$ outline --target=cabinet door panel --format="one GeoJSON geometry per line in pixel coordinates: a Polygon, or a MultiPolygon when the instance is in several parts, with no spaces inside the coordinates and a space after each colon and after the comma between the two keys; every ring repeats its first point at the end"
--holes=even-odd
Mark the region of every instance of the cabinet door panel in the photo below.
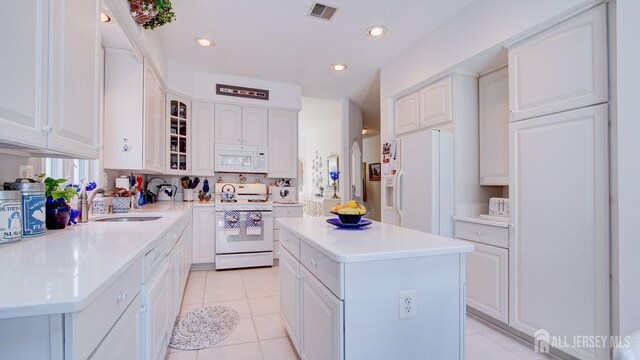
{"type": "Polygon", "coordinates": [[[48,148],[79,157],[98,158],[97,142],[98,126],[98,84],[99,68],[98,56],[100,40],[99,35],[99,2],[95,0],[61,0],[52,3],[51,30],[51,69],[49,89],[49,97],[51,102],[50,124],[53,130],[49,138],[48,148]]]}
{"type": "Polygon", "coordinates": [[[396,100],[394,104],[394,121],[395,135],[399,135],[419,129],[419,105],[418,92],[414,93],[410,94],[396,100]]]}
{"type": "Polygon", "coordinates": [[[268,177],[273,178],[297,178],[298,141],[297,122],[297,113],[292,111],[276,110],[269,110],[268,137],[269,148],[268,157],[268,177]]]}
{"type": "Polygon", "coordinates": [[[156,133],[154,147],[155,150],[154,155],[154,170],[161,173],[165,171],[166,147],[165,148],[166,130],[165,102],[166,98],[164,90],[160,85],[158,80],[155,88],[156,94],[155,112],[156,116],[156,133]]]}
{"type": "Polygon", "coordinates": [[[215,213],[212,208],[193,208],[193,264],[208,263],[213,263],[215,256],[215,213]]]}
{"type": "Polygon", "coordinates": [[[268,110],[264,108],[242,107],[242,140],[244,145],[266,146],[268,143],[268,110]]]}
{"type": "Polygon", "coordinates": [[[132,360],[137,360],[141,359],[141,344],[139,335],[141,330],[140,313],[140,296],[137,296],[103,340],[100,345],[90,357],[91,360],[131,359],[132,360]]]}
{"type": "Polygon", "coordinates": [[[49,1],[40,0],[36,1],[11,1],[3,3],[3,9],[0,13],[0,47],[4,50],[2,54],[2,66],[0,66],[0,128],[0,140],[7,141],[24,145],[45,148],[47,144],[47,137],[41,128],[47,125],[47,101],[46,97],[47,81],[48,18],[49,1]]]}
{"type": "Polygon", "coordinates": [[[300,352],[300,274],[300,265],[286,249],[281,246],[280,249],[279,270],[281,303],[280,309],[282,318],[290,338],[296,349],[300,352]]]}
{"type": "Polygon", "coordinates": [[[323,285],[319,282],[307,271],[301,267],[302,277],[303,277],[301,298],[302,298],[301,310],[302,318],[301,341],[301,358],[304,360],[338,360],[343,358],[342,343],[342,321],[343,314],[342,303],[338,299],[325,289],[323,285]]]}
{"type": "Polygon", "coordinates": [[[159,359],[161,355],[166,351],[167,341],[167,337],[170,321],[170,307],[170,282],[168,265],[165,263],[162,269],[158,270],[157,279],[154,283],[150,285],[148,292],[147,306],[146,339],[147,344],[146,355],[147,360],[159,359]]]}
{"type": "Polygon", "coordinates": [[[440,124],[447,122],[452,120],[451,99],[451,77],[447,77],[439,81],[424,88],[419,91],[420,113],[420,118],[419,122],[421,128],[431,127],[440,124]]]}
{"type": "Polygon", "coordinates": [[[215,164],[214,149],[215,145],[214,140],[214,105],[209,103],[197,102],[192,102],[192,109],[192,173],[195,175],[214,175],[215,164]]]}
{"type": "Polygon", "coordinates": [[[475,309],[506,323],[508,322],[508,250],[486,245],[475,243],[476,251],[467,255],[466,263],[467,275],[467,304],[475,309]]]}
{"type": "Polygon", "coordinates": [[[509,50],[509,59],[510,103],[513,121],[603,102],[607,100],[607,48],[606,15],[605,5],[601,5],[587,12],[567,21],[517,45],[509,50]]]}
{"type": "Polygon", "coordinates": [[[155,137],[158,133],[157,126],[159,126],[156,120],[156,113],[157,109],[156,104],[156,99],[157,93],[156,91],[157,81],[147,62],[145,60],[144,69],[143,91],[144,93],[144,129],[143,138],[144,150],[143,154],[144,164],[144,169],[154,171],[157,162],[156,157],[156,151],[157,145],[155,137]]]}
{"type": "MultiPolygon", "coordinates": [[[[553,335],[571,336],[578,335],[607,335],[609,330],[609,286],[608,195],[607,106],[601,105],[518,122],[510,124],[511,161],[511,178],[510,189],[512,205],[511,218],[513,237],[509,248],[510,274],[510,326],[533,336],[537,329],[545,329],[553,335]]],[[[563,350],[579,358],[589,359],[604,358],[608,349],[568,348],[563,350]]]]}
{"type": "Polygon", "coordinates": [[[508,142],[509,106],[508,69],[503,68],[479,78],[479,133],[480,155],[480,185],[496,185],[507,186],[509,179],[508,156],[508,142]]]}
{"type": "Polygon", "coordinates": [[[215,144],[241,144],[242,140],[242,110],[241,106],[222,104],[215,104],[215,144]]]}

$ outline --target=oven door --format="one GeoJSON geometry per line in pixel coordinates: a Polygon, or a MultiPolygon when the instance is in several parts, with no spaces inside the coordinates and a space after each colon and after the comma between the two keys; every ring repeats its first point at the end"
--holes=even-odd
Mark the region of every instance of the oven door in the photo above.
{"type": "Polygon", "coordinates": [[[224,211],[216,212],[216,254],[230,254],[256,252],[268,252],[273,251],[273,219],[272,212],[268,211],[262,211],[263,219],[263,227],[260,235],[247,235],[246,226],[246,214],[251,211],[240,211],[240,231],[239,235],[228,235],[225,230],[224,225],[224,211]]]}
{"type": "Polygon", "coordinates": [[[215,171],[224,172],[230,172],[253,173],[257,172],[257,148],[252,146],[230,145],[215,145],[215,171]]]}

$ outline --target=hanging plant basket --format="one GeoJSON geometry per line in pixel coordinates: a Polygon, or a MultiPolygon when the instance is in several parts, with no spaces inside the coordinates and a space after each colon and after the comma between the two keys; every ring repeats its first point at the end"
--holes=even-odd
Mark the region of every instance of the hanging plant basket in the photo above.
{"type": "Polygon", "coordinates": [[[131,15],[135,21],[137,23],[141,25],[146,29],[153,29],[171,22],[175,19],[175,14],[172,10],[172,5],[170,0],[129,0],[130,10],[131,15]]]}

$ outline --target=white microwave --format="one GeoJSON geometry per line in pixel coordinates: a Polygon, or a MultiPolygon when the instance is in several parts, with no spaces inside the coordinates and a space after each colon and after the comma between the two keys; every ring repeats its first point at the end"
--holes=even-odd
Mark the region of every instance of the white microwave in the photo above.
{"type": "Polygon", "coordinates": [[[237,145],[215,144],[215,172],[222,172],[249,173],[267,173],[267,146],[251,146],[237,145]]]}

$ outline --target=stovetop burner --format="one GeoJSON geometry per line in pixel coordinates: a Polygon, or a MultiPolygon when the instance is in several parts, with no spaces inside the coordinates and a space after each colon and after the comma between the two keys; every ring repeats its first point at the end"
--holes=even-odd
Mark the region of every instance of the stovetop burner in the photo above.
{"type": "Polygon", "coordinates": [[[220,200],[221,203],[236,203],[239,201],[237,200],[233,199],[235,200],[220,200]]]}

